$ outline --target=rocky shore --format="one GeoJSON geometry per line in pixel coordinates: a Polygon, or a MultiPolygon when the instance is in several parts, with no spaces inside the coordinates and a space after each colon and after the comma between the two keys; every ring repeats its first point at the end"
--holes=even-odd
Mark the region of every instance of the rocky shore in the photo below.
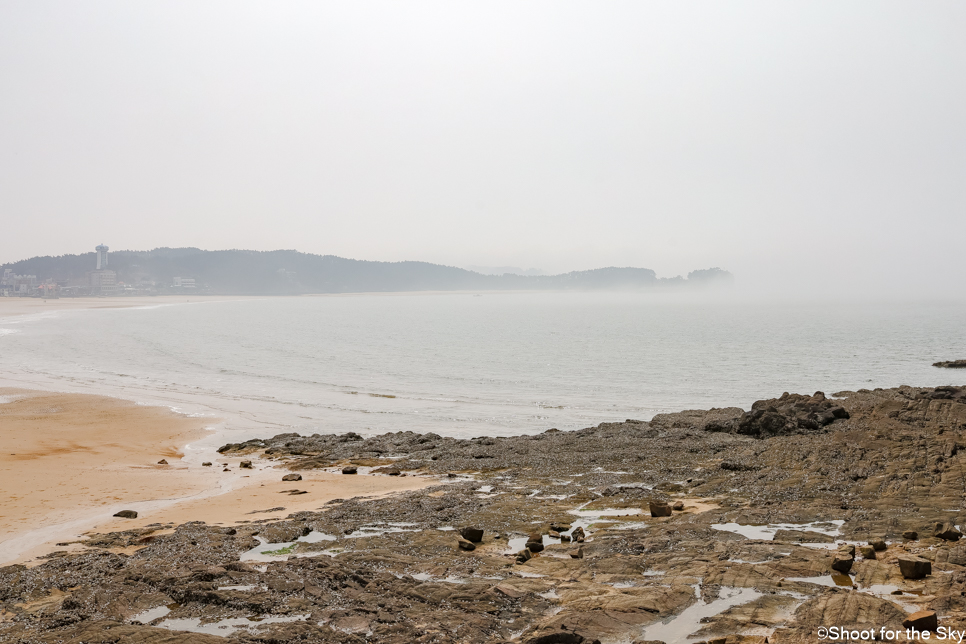
{"type": "Polygon", "coordinates": [[[795,396],[758,401],[748,412],[735,408],[662,414],[647,422],[606,423],[574,432],[549,430],[539,435],[465,440],[405,432],[364,439],[356,434],[302,436],[291,434],[222,447],[222,455],[275,465],[291,487],[277,504],[300,492],[299,474],[319,469],[351,476],[416,476],[433,478],[435,485],[382,498],[336,499],[315,510],[221,527],[200,522],[153,525],[88,537],[81,552],[52,553],[41,565],[0,567],[0,641],[57,643],[522,642],[537,644],[595,642],[814,642],[818,626],[901,627],[903,623],[966,630],[966,546],[957,527],[966,524],[966,387],[905,388],[795,396]]]}

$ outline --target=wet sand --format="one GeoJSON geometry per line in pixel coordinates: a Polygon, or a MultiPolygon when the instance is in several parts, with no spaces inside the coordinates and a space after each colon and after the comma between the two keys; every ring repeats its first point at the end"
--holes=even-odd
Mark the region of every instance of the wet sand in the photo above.
{"type": "Polygon", "coordinates": [[[284,471],[273,469],[269,463],[256,461],[256,469],[239,469],[240,458],[223,459],[213,452],[209,457],[216,465],[204,468],[195,454],[189,463],[183,459],[185,446],[205,436],[214,419],[185,417],[166,409],[108,397],[0,388],[0,564],[37,561],[37,557],[59,548],[55,544],[75,541],[88,531],[101,532],[158,523],[196,521],[227,524],[248,520],[284,516],[291,512],[318,508],[330,499],[383,494],[426,486],[431,481],[414,477],[354,476],[307,473],[303,482],[281,482],[284,471]],[[134,509],[140,516],[132,521],[111,516],[122,509],[134,509]],[[287,490],[305,490],[308,494],[290,495],[287,490]],[[274,512],[258,512],[274,508],[285,508],[274,512]]]}
{"type": "Polygon", "coordinates": [[[0,318],[39,314],[44,312],[96,309],[132,308],[173,304],[196,303],[250,299],[263,299],[252,296],[202,296],[167,295],[147,297],[88,297],[45,299],[39,298],[0,297],[0,318]]]}

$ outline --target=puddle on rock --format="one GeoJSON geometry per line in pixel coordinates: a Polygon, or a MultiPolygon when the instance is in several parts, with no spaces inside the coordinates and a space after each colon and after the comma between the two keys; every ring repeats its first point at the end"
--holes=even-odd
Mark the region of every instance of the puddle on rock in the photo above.
{"type": "Polygon", "coordinates": [[[265,624],[304,621],[310,616],[306,614],[296,616],[260,617],[255,616],[244,618],[229,618],[213,622],[201,623],[201,618],[183,618],[167,619],[157,624],[157,627],[168,629],[208,634],[225,637],[239,630],[248,629],[258,624],[265,624]]]}
{"type": "MultiPolygon", "coordinates": [[[[775,533],[779,530],[792,530],[816,532],[834,537],[839,535],[841,527],[846,522],[842,520],[834,520],[832,521],[823,521],[800,524],[780,524],[746,525],[735,523],[712,524],[712,528],[721,531],[727,531],[737,533],[749,539],[762,540],[773,540],[775,533]]],[[[814,547],[828,547],[837,548],[836,544],[817,544],[803,543],[799,545],[814,547]]]]}
{"type": "Polygon", "coordinates": [[[301,556],[323,554],[329,554],[324,551],[307,553],[295,553],[298,542],[309,543],[316,543],[324,541],[336,541],[337,537],[327,534],[314,531],[292,542],[270,543],[258,536],[254,537],[259,541],[259,545],[240,555],[240,561],[251,561],[268,562],[278,560],[283,557],[292,556],[301,556]]]}
{"type": "Polygon", "coordinates": [[[707,603],[703,602],[699,596],[696,602],[677,615],[669,617],[661,622],[645,627],[642,639],[663,641],[667,644],[686,644],[690,634],[695,632],[702,627],[702,619],[712,617],[732,607],[756,600],[764,594],[750,588],[738,588],[722,587],[719,592],[719,598],[707,603]]]}
{"type": "Polygon", "coordinates": [[[833,574],[810,577],[792,578],[786,578],[786,581],[807,583],[819,585],[827,587],[853,587],[854,581],[852,577],[843,573],[831,573],[833,574]]]}
{"type": "Polygon", "coordinates": [[[142,624],[148,624],[155,620],[163,617],[170,613],[174,608],[180,606],[177,604],[173,604],[171,605],[163,605],[150,609],[144,611],[132,617],[131,621],[139,622],[142,624]]]}

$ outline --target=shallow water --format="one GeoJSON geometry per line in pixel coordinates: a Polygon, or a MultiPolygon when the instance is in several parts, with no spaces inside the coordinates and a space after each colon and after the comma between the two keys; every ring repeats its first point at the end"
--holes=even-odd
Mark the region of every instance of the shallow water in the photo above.
{"type": "Polygon", "coordinates": [[[156,625],[159,627],[173,630],[194,632],[222,636],[227,636],[239,630],[248,629],[260,624],[282,623],[306,620],[310,615],[295,615],[297,616],[264,617],[230,618],[201,624],[201,618],[182,618],[166,619],[156,625]]]}
{"type": "Polygon", "coordinates": [[[399,296],[301,297],[62,312],[0,319],[0,384],[114,395],[228,420],[219,432],[233,432],[231,440],[286,431],[372,433],[409,430],[464,437],[538,432],[549,428],[572,429],[628,418],[648,419],[657,412],[733,405],[748,409],[754,400],[788,391],[805,393],[891,386],[948,384],[962,375],[931,367],[933,361],[957,357],[966,342],[966,303],[877,304],[743,302],[641,294],[587,293],[504,293],[473,297],[467,294],[430,294],[399,296]]]}
{"type": "MultiPolygon", "coordinates": [[[[784,523],[780,524],[768,524],[758,525],[731,523],[714,524],[710,527],[717,530],[733,532],[744,536],[749,539],[760,540],[773,540],[775,533],[779,530],[794,530],[816,532],[834,537],[838,535],[841,527],[846,522],[842,520],[832,520],[799,524],[784,523]]],[[[803,546],[823,548],[827,547],[836,548],[836,544],[820,544],[802,543],[803,546]]]]}
{"type": "Polygon", "coordinates": [[[719,592],[719,598],[706,603],[698,597],[696,602],[677,615],[671,617],[658,623],[645,627],[643,639],[663,641],[667,644],[684,644],[690,635],[701,628],[701,619],[714,616],[731,607],[753,601],[763,594],[751,588],[734,588],[722,587],[719,592]]]}

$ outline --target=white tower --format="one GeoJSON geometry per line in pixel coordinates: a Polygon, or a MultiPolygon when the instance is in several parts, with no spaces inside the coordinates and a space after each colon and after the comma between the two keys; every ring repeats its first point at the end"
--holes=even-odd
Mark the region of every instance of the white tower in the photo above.
{"type": "Polygon", "coordinates": [[[108,262],[108,253],[109,247],[105,245],[101,244],[101,245],[96,246],[97,260],[96,270],[103,270],[107,268],[108,262]]]}

